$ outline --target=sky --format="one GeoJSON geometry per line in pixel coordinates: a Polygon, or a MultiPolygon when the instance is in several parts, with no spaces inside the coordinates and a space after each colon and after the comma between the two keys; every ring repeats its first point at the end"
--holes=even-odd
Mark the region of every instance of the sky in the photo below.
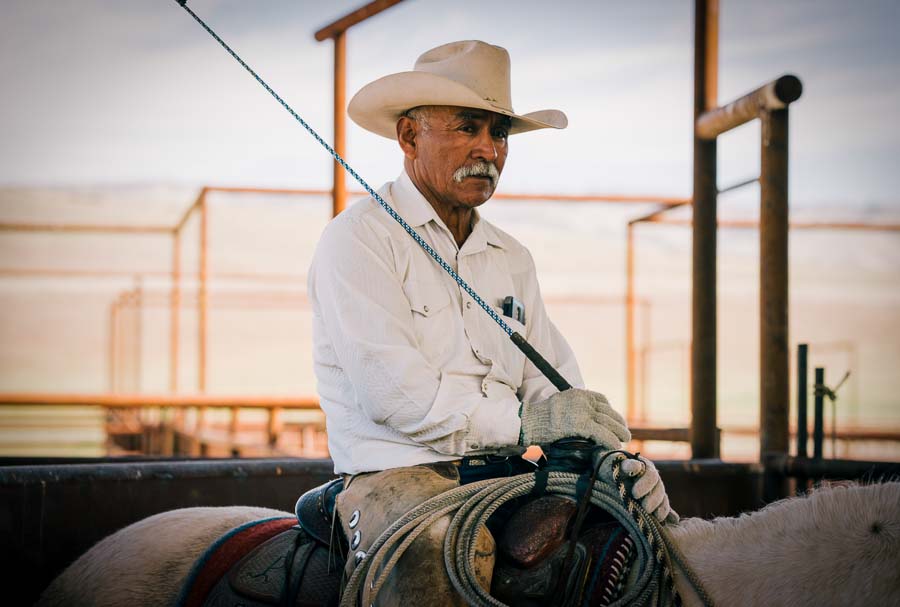
{"type": "MultiPolygon", "coordinates": [[[[5,0],[0,7],[0,137],[0,186],[65,186],[163,183],[195,186],[207,184],[329,188],[332,174],[328,155],[172,0],[5,0]]],[[[536,132],[514,137],[500,190],[513,192],[629,193],[689,196],[691,187],[692,1],[650,0],[639,2],[496,2],[408,0],[353,28],[348,35],[348,95],[381,75],[410,69],[418,54],[455,39],[480,39],[506,47],[512,56],[513,104],[519,113],[555,107],[568,113],[570,125],[566,131],[536,132]]],[[[805,93],[791,109],[790,190],[794,208],[839,208],[852,214],[900,215],[900,173],[894,169],[900,153],[900,125],[893,116],[900,107],[900,4],[893,0],[834,1],[721,0],[719,101],[728,101],[786,72],[802,79],[805,93]]],[[[190,5],[326,139],[331,139],[332,42],[315,42],[313,32],[361,4],[360,0],[324,2],[285,0],[191,0],[190,5]]],[[[401,160],[395,144],[349,123],[348,160],[375,187],[397,175],[401,160]]],[[[759,164],[758,126],[750,124],[720,139],[720,188],[757,175],[759,164]]],[[[753,186],[728,197],[735,209],[752,208],[758,192],[753,186]]]]}

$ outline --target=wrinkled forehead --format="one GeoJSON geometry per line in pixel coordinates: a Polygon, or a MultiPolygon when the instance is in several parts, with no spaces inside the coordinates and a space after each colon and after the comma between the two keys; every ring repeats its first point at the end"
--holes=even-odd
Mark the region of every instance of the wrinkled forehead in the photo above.
{"type": "Polygon", "coordinates": [[[508,116],[484,109],[454,106],[420,106],[411,110],[423,110],[431,116],[438,117],[448,121],[467,121],[488,122],[496,125],[508,127],[511,126],[511,120],[508,116]]]}

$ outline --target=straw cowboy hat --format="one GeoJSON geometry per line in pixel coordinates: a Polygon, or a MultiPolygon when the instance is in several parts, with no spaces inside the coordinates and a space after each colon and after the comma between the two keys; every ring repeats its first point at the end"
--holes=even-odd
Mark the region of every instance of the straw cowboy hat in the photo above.
{"type": "Polygon", "coordinates": [[[519,115],[513,109],[510,90],[510,59],[506,49],[479,41],[460,41],[446,44],[427,51],[418,58],[413,70],[385,76],[363,87],[351,100],[348,109],[349,116],[362,128],[391,139],[396,139],[396,124],[401,115],[411,108],[430,105],[457,106],[484,109],[508,116],[512,119],[510,134],[520,133],[543,128],[565,128],[568,120],[563,112],[552,108],[519,115]]]}

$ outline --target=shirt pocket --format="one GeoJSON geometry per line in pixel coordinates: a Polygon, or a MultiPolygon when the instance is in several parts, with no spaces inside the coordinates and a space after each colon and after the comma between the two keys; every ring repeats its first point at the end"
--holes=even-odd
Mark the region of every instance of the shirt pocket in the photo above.
{"type": "MultiPolygon", "coordinates": [[[[519,333],[524,339],[527,335],[527,331],[526,326],[514,318],[504,315],[502,307],[495,307],[492,308],[504,322],[511,328],[513,332],[519,333]]],[[[518,348],[513,348],[518,352],[518,348]]],[[[494,322],[492,318],[491,320],[492,324],[494,322]]]]}
{"type": "MultiPolygon", "coordinates": [[[[493,359],[493,367],[490,374],[491,378],[511,386],[514,392],[520,387],[523,380],[526,357],[503,331],[497,331],[497,327],[486,327],[486,329],[494,331],[497,338],[495,343],[496,353],[493,359]]],[[[512,318],[503,315],[502,308],[494,307],[494,310],[513,332],[519,333],[524,339],[527,334],[527,329],[523,324],[512,318]]],[[[490,324],[495,324],[493,320],[486,317],[490,324]]]]}
{"type": "Polygon", "coordinates": [[[421,351],[433,362],[449,349],[455,321],[452,314],[451,297],[445,285],[438,282],[410,280],[403,287],[410,304],[416,338],[421,351]]]}

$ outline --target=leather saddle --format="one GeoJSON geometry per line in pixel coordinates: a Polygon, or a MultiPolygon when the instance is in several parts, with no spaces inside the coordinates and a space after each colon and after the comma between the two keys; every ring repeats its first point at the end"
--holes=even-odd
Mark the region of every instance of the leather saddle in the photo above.
{"type": "Polygon", "coordinates": [[[335,497],[343,490],[344,478],[338,477],[318,487],[312,489],[303,494],[296,502],[295,511],[299,526],[309,535],[326,546],[330,546],[332,542],[332,533],[340,537],[342,534],[339,526],[334,524],[335,497]]]}
{"type": "MultiPolygon", "coordinates": [[[[346,547],[339,526],[332,526],[336,495],[343,489],[343,479],[337,478],[302,495],[296,505],[297,524],[261,542],[249,538],[245,541],[235,541],[232,546],[221,546],[219,552],[247,553],[236,562],[224,567],[227,571],[210,589],[200,604],[206,607],[260,607],[273,606],[296,607],[330,606],[338,604],[346,547]]],[[[217,554],[212,554],[208,560],[217,560],[217,554]]]]}
{"type": "Polygon", "coordinates": [[[575,500],[557,495],[545,495],[525,502],[513,513],[503,528],[498,541],[498,559],[492,577],[491,594],[505,603],[519,607],[587,605],[593,607],[609,605],[621,595],[636,552],[633,540],[619,522],[597,508],[592,508],[588,522],[579,533],[573,547],[569,537],[577,506],[575,500]]]}
{"type": "MultiPolygon", "coordinates": [[[[545,495],[524,501],[508,518],[498,535],[498,560],[494,569],[491,594],[508,604],[522,607],[554,605],[608,605],[620,596],[635,550],[634,543],[618,522],[598,511],[584,528],[570,552],[568,537],[576,509],[575,500],[554,495],[545,495]]],[[[343,487],[343,479],[337,478],[302,495],[294,506],[298,523],[263,541],[248,540],[236,545],[219,545],[218,552],[232,553],[228,564],[203,598],[198,601],[186,600],[182,606],[201,605],[205,607],[264,607],[269,606],[304,607],[337,605],[340,598],[341,579],[346,553],[346,541],[334,516],[335,499],[343,487]]],[[[207,561],[215,561],[217,554],[205,556],[207,561]]],[[[292,519],[283,519],[289,526],[292,519]]]]}

